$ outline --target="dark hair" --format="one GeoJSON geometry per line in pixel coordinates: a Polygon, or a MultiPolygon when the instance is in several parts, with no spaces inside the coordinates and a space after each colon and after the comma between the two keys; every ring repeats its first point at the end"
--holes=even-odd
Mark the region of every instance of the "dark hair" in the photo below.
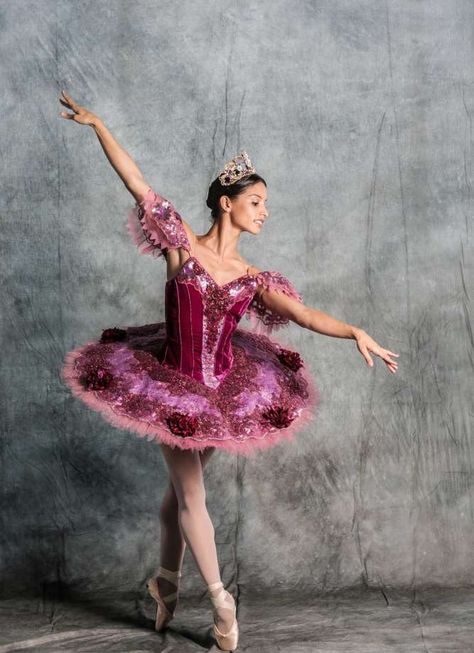
{"type": "Polygon", "coordinates": [[[267,186],[266,182],[261,176],[256,173],[252,173],[233,183],[227,186],[222,185],[218,177],[212,182],[209,188],[206,203],[211,210],[212,219],[215,220],[219,217],[221,209],[219,202],[220,197],[225,195],[231,198],[238,196],[240,194],[247,188],[258,182],[263,182],[267,186]]]}

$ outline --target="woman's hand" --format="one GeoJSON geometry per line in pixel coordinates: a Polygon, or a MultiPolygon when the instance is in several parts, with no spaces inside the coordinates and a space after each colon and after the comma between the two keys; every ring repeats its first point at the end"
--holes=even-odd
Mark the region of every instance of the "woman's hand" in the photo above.
{"type": "Polygon", "coordinates": [[[64,98],[58,98],[61,103],[75,113],[70,113],[63,111],[59,114],[66,119],[73,120],[81,124],[92,126],[105,153],[109,161],[127,188],[132,194],[137,202],[141,200],[150,186],[144,179],[140,170],[133,160],[123,147],[116,141],[110,131],[105,125],[99,117],[78,104],[63,90],[62,94],[64,98]]]}
{"type": "Polygon", "coordinates": [[[73,114],[63,111],[60,114],[63,118],[77,122],[81,124],[92,126],[100,122],[99,117],[78,104],[63,90],[62,94],[64,98],[59,98],[60,103],[75,112],[73,114]]]}
{"type": "Polygon", "coordinates": [[[366,360],[369,366],[373,366],[374,364],[369,352],[371,352],[381,357],[386,364],[389,370],[393,373],[397,372],[398,362],[391,359],[391,356],[398,356],[400,355],[383,348],[374,341],[366,332],[361,329],[357,329],[355,333],[355,337],[357,344],[359,350],[366,360]]]}

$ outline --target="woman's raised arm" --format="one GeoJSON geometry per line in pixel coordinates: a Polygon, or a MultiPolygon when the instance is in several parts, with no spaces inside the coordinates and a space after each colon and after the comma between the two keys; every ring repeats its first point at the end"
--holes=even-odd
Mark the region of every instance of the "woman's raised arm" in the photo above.
{"type": "Polygon", "coordinates": [[[85,108],[77,104],[69,95],[62,91],[62,97],[58,98],[62,105],[73,111],[73,114],[63,111],[59,114],[64,118],[85,125],[93,127],[97,135],[103,149],[109,161],[126,186],[137,202],[141,202],[150,186],[144,178],[140,170],[128,153],[124,150],[114,138],[111,133],[100,118],[85,108]]]}

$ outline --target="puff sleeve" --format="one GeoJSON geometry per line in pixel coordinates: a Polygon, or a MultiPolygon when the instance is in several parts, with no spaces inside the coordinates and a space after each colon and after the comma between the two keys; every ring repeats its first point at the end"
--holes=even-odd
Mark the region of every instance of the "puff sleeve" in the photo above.
{"type": "MultiPolygon", "coordinates": [[[[258,293],[256,293],[246,310],[246,318],[250,320],[252,325],[257,330],[269,334],[273,331],[289,324],[289,319],[278,314],[268,308],[263,302],[258,293]]],[[[256,275],[258,285],[267,290],[280,292],[297,301],[303,304],[303,298],[289,280],[279,272],[275,271],[263,271],[256,275]]]]}
{"type": "Polygon", "coordinates": [[[168,249],[183,248],[190,252],[190,244],[180,215],[171,202],[162,197],[150,187],[141,202],[136,204],[129,212],[126,225],[129,234],[141,253],[156,257],[165,256],[168,249]]]}

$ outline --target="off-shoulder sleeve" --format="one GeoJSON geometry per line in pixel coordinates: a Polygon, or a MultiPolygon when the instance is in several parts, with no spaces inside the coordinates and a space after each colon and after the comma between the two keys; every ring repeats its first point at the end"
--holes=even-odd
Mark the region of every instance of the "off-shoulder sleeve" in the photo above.
{"type": "MultiPolygon", "coordinates": [[[[255,329],[268,334],[275,330],[287,325],[289,323],[289,319],[278,314],[268,308],[263,302],[258,293],[256,292],[246,311],[246,315],[247,319],[251,320],[252,325],[255,329]]],[[[303,298],[289,280],[279,272],[273,271],[264,271],[256,275],[259,286],[267,290],[280,292],[303,304],[303,298]]]]}
{"type": "Polygon", "coordinates": [[[140,253],[158,257],[166,254],[167,249],[183,248],[190,252],[190,244],[181,217],[171,202],[158,194],[150,187],[141,202],[136,204],[129,212],[127,222],[128,233],[139,249],[140,253]]]}

